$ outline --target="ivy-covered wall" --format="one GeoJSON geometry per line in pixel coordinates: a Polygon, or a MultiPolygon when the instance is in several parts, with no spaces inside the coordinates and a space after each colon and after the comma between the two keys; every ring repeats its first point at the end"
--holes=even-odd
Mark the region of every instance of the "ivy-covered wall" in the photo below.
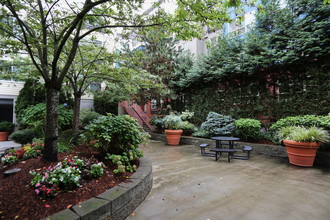
{"type": "Polygon", "coordinates": [[[262,115],[271,117],[273,121],[289,116],[309,114],[326,115],[330,112],[330,19],[330,7],[319,0],[290,0],[284,8],[280,6],[279,1],[265,1],[263,9],[257,13],[254,28],[242,38],[219,37],[217,44],[209,49],[209,53],[198,59],[188,71],[180,71],[180,66],[184,66],[187,61],[179,63],[172,81],[173,89],[181,96],[180,103],[174,103],[178,111],[188,109],[195,112],[194,122],[199,123],[205,120],[208,112],[213,111],[238,118],[245,117],[258,118],[262,115]]]}

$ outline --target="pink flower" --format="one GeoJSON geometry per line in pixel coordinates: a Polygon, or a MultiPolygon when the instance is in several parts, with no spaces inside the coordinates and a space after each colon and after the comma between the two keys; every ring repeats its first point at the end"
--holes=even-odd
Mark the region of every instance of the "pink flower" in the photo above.
{"type": "Polygon", "coordinates": [[[46,203],[45,207],[48,208],[51,206],[47,204],[46,203]]]}
{"type": "Polygon", "coordinates": [[[37,189],[35,189],[36,194],[39,194],[41,192],[37,189]]]}
{"type": "Polygon", "coordinates": [[[35,186],[35,187],[39,187],[41,184],[38,182],[35,186]]]}

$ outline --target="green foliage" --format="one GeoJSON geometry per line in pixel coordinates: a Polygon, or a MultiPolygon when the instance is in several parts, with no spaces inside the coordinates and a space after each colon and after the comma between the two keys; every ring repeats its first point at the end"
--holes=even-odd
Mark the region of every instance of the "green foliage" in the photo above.
{"type": "Polygon", "coordinates": [[[184,121],[189,121],[193,118],[194,114],[194,112],[191,112],[187,110],[186,110],[182,112],[181,115],[181,119],[184,121]]]}
{"type": "Polygon", "coordinates": [[[73,146],[74,135],[72,129],[67,129],[69,130],[59,131],[58,147],[58,151],[61,152],[68,152],[72,149],[74,145],[73,146]]]}
{"type": "Polygon", "coordinates": [[[184,106],[195,112],[193,121],[199,124],[206,117],[208,112],[213,111],[239,118],[257,118],[261,115],[269,116],[274,120],[285,117],[299,114],[303,115],[310,114],[324,115],[328,114],[330,107],[330,97],[328,92],[330,88],[329,66],[330,52],[330,40],[328,32],[330,25],[330,8],[315,0],[294,0],[288,2],[287,7],[281,7],[278,1],[264,1],[265,5],[263,10],[258,10],[255,26],[250,32],[241,38],[228,38],[220,37],[216,45],[211,47],[208,54],[201,56],[187,72],[174,80],[173,84],[184,97],[184,106]]]}
{"type": "Polygon", "coordinates": [[[9,132],[9,133],[13,132],[15,125],[13,123],[5,121],[1,121],[0,124],[0,132],[9,132]]]}
{"type": "Polygon", "coordinates": [[[234,123],[235,121],[231,116],[227,116],[213,112],[209,112],[208,117],[207,115],[206,121],[201,124],[201,129],[207,131],[209,136],[224,135],[230,135],[234,132],[235,128],[234,123]]]}
{"type": "Polygon", "coordinates": [[[90,124],[85,127],[85,132],[82,136],[85,141],[92,143],[92,146],[101,151],[104,155],[108,153],[121,155],[126,152],[129,152],[130,150],[138,148],[138,145],[147,142],[147,136],[141,132],[141,130],[136,120],[128,115],[114,116],[109,114],[106,116],[102,116],[95,120],[90,124]]]}
{"type": "Polygon", "coordinates": [[[177,115],[173,113],[171,113],[171,114],[164,117],[163,122],[164,129],[176,130],[180,130],[181,129],[181,125],[183,121],[182,120],[180,115],[177,115]]]}
{"type": "Polygon", "coordinates": [[[36,129],[22,129],[24,130],[19,130],[15,132],[10,135],[10,139],[11,139],[17,143],[24,144],[31,143],[34,137],[35,138],[40,138],[38,134],[39,133],[34,130],[36,129]]]}
{"type": "Polygon", "coordinates": [[[196,126],[193,124],[187,121],[183,121],[180,126],[180,129],[184,131],[183,132],[182,135],[186,135],[189,136],[193,134],[196,130],[196,126]]]}
{"type": "Polygon", "coordinates": [[[321,128],[316,127],[304,128],[306,127],[296,126],[289,126],[287,127],[283,127],[278,131],[278,135],[280,139],[285,140],[283,139],[288,140],[300,142],[317,142],[326,143],[330,141],[330,136],[329,132],[321,128]]]}
{"type": "Polygon", "coordinates": [[[131,172],[135,172],[137,170],[137,166],[133,163],[137,160],[142,157],[143,157],[143,152],[141,149],[137,148],[133,149],[132,148],[129,152],[125,152],[121,155],[109,154],[107,154],[106,159],[111,160],[113,164],[117,165],[117,169],[114,170],[115,175],[116,174],[125,173],[125,171],[131,172]]]}
{"type": "Polygon", "coordinates": [[[94,111],[90,109],[82,109],[80,113],[80,125],[81,127],[85,127],[86,126],[99,117],[100,117],[100,114],[99,113],[94,111]]]}
{"type": "Polygon", "coordinates": [[[15,103],[15,113],[17,116],[19,118],[22,111],[28,107],[32,105],[37,105],[35,104],[41,103],[45,101],[45,91],[41,83],[39,82],[35,79],[31,78],[32,79],[27,79],[24,84],[24,87],[20,90],[19,94],[15,103]]]}
{"type": "Polygon", "coordinates": [[[323,128],[327,130],[330,130],[330,115],[325,116],[305,115],[301,116],[287,117],[279,120],[270,127],[271,131],[276,131],[284,127],[293,126],[314,127],[312,126],[323,128]]]}
{"type": "Polygon", "coordinates": [[[212,136],[209,131],[207,131],[202,129],[198,129],[197,131],[192,134],[192,136],[197,137],[204,138],[208,138],[212,136]]]}
{"type": "MultiPolygon", "coordinates": [[[[107,115],[107,113],[110,113],[116,115],[118,114],[118,101],[120,100],[114,99],[114,95],[108,92],[96,93],[94,96],[94,111],[102,115],[107,115]]],[[[121,99],[120,101],[122,101],[121,99]]]]}
{"type": "Polygon", "coordinates": [[[238,136],[239,137],[245,139],[258,139],[260,136],[261,123],[258,120],[254,119],[244,118],[240,118],[242,119],[235,120],[235,132],[238,136]]]}
{"type": "Polygon", "coordinates": [[[164,118],[162,117],[153,116],[149,121],[150,124],[156,126],[158,132],[162,132],[163,130],[164,122],[164,118]]]}
{"type": "MultiPolygon", "coordinates": [[[[28,107],[28,108],[23,110],[18,121],[22,124],[32,128],[43,127],[45,122],[46,113],[46,105],[42,103],[32,106],[28,107]]],[[[62,129],[64,129],[70,127],[72,118],[72,111],[61,105],[60,107],[59,105],[59,124],[62,129]]]]}

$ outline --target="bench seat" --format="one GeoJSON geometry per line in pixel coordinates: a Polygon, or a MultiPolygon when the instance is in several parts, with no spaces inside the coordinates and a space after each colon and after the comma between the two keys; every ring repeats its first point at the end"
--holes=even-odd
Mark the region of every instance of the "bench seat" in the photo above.
{"type": "Polygon", "coordinates": [[[228,153],[228,162],[230,162],[230,159],[234,158],[233,157],[233,153],[237,152],[237,150],[235,149],[228,149],[218,148],[214,148],[209,150],[212,152],[215,152],[215,160],[218,161],[216,160],[220,159],[222,153],[228,153]]]}

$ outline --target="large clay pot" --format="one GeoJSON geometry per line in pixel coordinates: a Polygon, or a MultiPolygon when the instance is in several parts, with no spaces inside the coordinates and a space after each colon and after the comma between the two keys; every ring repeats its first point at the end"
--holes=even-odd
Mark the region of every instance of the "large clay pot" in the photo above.
{"type": "Polygon", "coordinates": [[[165,130],[165,132],[167,140],[168,145],[170,145],[174,146],[179,145],[180,140],[182,132],[184,131],[182,130],[165,130]]]}
{"type": "Polygon", "coordinates": [[[0,141],[7,141],[8,140],[9,132],[0,132],[0,141]]]}
{"type": "Polygon", "coordinates": [[[316,152],[320,145],[320,143],[312,142],[300,142],[285,140],[283,140],[283,142],[286,147],[290,163],[299,166],[308,167],[312,167],[313,165],[316,154],[316,152]]]}

